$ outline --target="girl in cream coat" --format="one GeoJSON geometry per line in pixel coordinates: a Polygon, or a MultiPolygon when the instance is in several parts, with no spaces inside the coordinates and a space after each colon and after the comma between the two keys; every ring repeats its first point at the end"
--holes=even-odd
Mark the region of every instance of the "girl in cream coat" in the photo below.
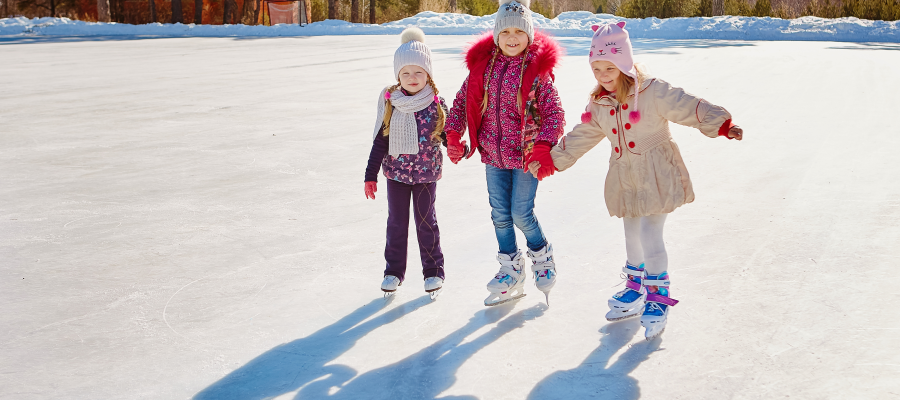
{"type": "Polygon", "coordinates": [[[663,240],[663,227],[667,214],[682,205],[695,200],[691,182],[680,152],[669,131],[669,121],[699,129],[706,136],[742,140],[742,130],[731,122],[731,115],[723,108],[709,103],[661,80],[649,76],[634,66],[631,44],[623,22],[595,27],[589,59],[598,83],[580,123],[558,143],[547,157],[532,157],[528,160],[529,170],[540,179],[552,174],[553,170],[564,171],[603,139],[609,138],[611,146],[610,166],[605,185],[605,201],[610,214],[624,219],[627,259],[623,272],[627,275],[626,288],[609,299],[610,310],[606,319],[613,321],[641,315],[641,322],[648,340],[660,335],[665,327],[669,307],[679,302],[670,297],[667,258],[663,240]],[[556,168],[539,168],[550,164],[556,168]]]}

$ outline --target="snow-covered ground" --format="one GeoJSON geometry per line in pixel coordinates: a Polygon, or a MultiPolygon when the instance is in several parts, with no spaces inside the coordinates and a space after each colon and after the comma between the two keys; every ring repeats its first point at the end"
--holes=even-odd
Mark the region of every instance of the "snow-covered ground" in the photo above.
{"type": "MultiPolygon", "coordinates": [[[[623,20],[628,21],[628,28],[633,38],[686,39],[763,40],[877,42],[900,42],[900,21],[873,21],[854,18],[827,19],[812,17],[791,19],[722,16],[710,18],[627,19],[608,14],[595,14],[585,11],[563,13],[551,20],[535,13],[534,18],[536,26],[559,37],[590,37],[591,25],[623,20]]],[[[74,21],[64,18],[20,18],[0,19],[0,35],[51,36],[118,36],[221,37],[229,36],[258,37],[340,35],[375,35],[398,34],[407,26],[420,26],[427,34],[456,35],[470,35],[492,30],[495,14],[478,17],[465,14],[422,12],[412,17],[379,25],[355,24],[339,20],[327,20],[303,26],[294,25],[260,26],[230,25],[156,24],[136,25],[74,21]]]]}
{"type": "MultiPolygon", "coordinates": [[[[824,42],[637,39],[636,56],[660,76],[729,109],[747,134],[743,142],[707,138],[688,128],[673,129],[694,181],[697,200],[670,215],[666,232],[674,297],[680,300],[660,341],[644,342],[638,321],[606,323],[606,299],[621,287],[618,271],[625,259],[621,220],[608,217],[601,195],[609,148],[604,142],[571,169],[540,183],[536,212],[557,253],[559,280],[548,307],[530,282],[525,299],[508,306],[484,308],[485,285],[497,268],[482,164],[475,158],[447,167],[439,184],[437,207],[447,265],[445,293],[432,303],[422,289],[415,242],[411,240],[409,277],[392,303],[380,298],[386,208],[383,177],[376,201],[364,199],[362,182],[379,88],[389,84],[397,36],[337,36],[278,38],[212,38],[60,37],[27,35],[0,39],[0,369],[0,399],[72,398],[527,399],[876,399],[900,398],[900,346],[895,277],[900,250],[900,123],[896,118],[900,45],[824,42]]],[[[586,60],[587,38],[559,38],[569,52],[558,71],[558,85],[570,125],[577,121],[592,83],[586,60]]],[[[466,75],[458,55],[468,36],[429,36],[440,94],[451,98],[466,75]]]]}

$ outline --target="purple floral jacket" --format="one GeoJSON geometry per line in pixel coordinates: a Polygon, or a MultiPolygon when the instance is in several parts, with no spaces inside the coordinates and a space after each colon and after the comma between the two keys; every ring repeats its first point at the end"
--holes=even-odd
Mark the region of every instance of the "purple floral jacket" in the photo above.
{"type": "MultiPolygon", "coordinates": [[[[408,184],[428,183],[435,182],[441,178],[442,162],[441,142],[434,142],[432,138],[438,117],[437,104],[433,103],[424,109],[415,113],[418,132],[418,138],[419,150],[417,154],[404,154],[394,157],[388,154],[389,144],[388,137],[382,134],[383,125],[374,139],[365,174],[365,181],[377,181],[378,166],[381,165],[384,175],[389,179],[408,184]]],[[[440,102],[446,116],[447,108],[444,99],[439,96],[440,102]]]]}

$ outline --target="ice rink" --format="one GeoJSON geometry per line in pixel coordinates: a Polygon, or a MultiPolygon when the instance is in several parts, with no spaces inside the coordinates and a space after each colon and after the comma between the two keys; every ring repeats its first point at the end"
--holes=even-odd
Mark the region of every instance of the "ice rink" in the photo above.
{"type": "MultiPolygon", "coordinates": [[[[707,138],[694,129],[672,127],[695,186],[696,200],[669,215],[666,232],[673,297],[678,300],[662,338],[647,343],[637,319],[608,324],[606,299],[622,287],[619,271],[625,260],[622,221],[608,216],[602,193],[610,147],[605,140],[569,170],[540,183],[536,213],[555,250],[559,279],[547,305],[529,280],[526,297],[509,305],[485,308],[486,284],[498,268],[483,167],[478,157],[445,166],[436,202],[448,277],[442,295],[433,303],[423,290],[417,244],[411,231],[408,278],[392,302],[381,299],[387,209],[383,176],[375,202],[363,196],[363,174],[370,147],[378,92],[391,81],[396,35],[247,39],[229,38],[0,37],[0,398],[7,399],[638,399],[900,399],[900,295],[894,282],[900,262],[900,74],[900,44],[681,40],[635,40],[636,57],[657,76],[729,109],[746,134],[743,142],[707,138]]],[[[588,38],[559,38],[569,53],[555,74],[570,128],[578,121],[594,82],[587,63],[588,38]]],[[[466,75],[459,53],[471,36],[429,36],[440,94],[451,101],[466,75]]]]}

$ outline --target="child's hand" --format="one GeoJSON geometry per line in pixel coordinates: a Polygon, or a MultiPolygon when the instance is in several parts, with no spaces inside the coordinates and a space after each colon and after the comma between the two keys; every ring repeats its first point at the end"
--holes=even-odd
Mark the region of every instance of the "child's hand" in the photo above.
{"type": "Polygon", "coordinates": [[[450,131],[446,133],[447,143],[447,154],[453,164],[457,164],[465,155],[468,151],[465,140],[461,140],[461,133],[450,131]]]}
{"type": "Polygon", "coordinates": [[[365,189],[364,187],[366,198],[369,199],[375,199],[375,194],[373,193],[377,192],[377,182],[375,181],[369,181],[365,182],[365,189]]]}
{"type": "Polygon", "coordinates": [[[743,131],[740,127],[735,125],[736,126],[731,127],[728,132],[727,135],[728,139],[731,139],[742,140],[742,135],[743,131]]]}
{"type": "Polygon", "coordinates": [[[541,166],[540,162],[536,161],[532,161],[532,162],[528,164],[528,170],[536,179],[538,176],[538,172],[541,166]]]}

